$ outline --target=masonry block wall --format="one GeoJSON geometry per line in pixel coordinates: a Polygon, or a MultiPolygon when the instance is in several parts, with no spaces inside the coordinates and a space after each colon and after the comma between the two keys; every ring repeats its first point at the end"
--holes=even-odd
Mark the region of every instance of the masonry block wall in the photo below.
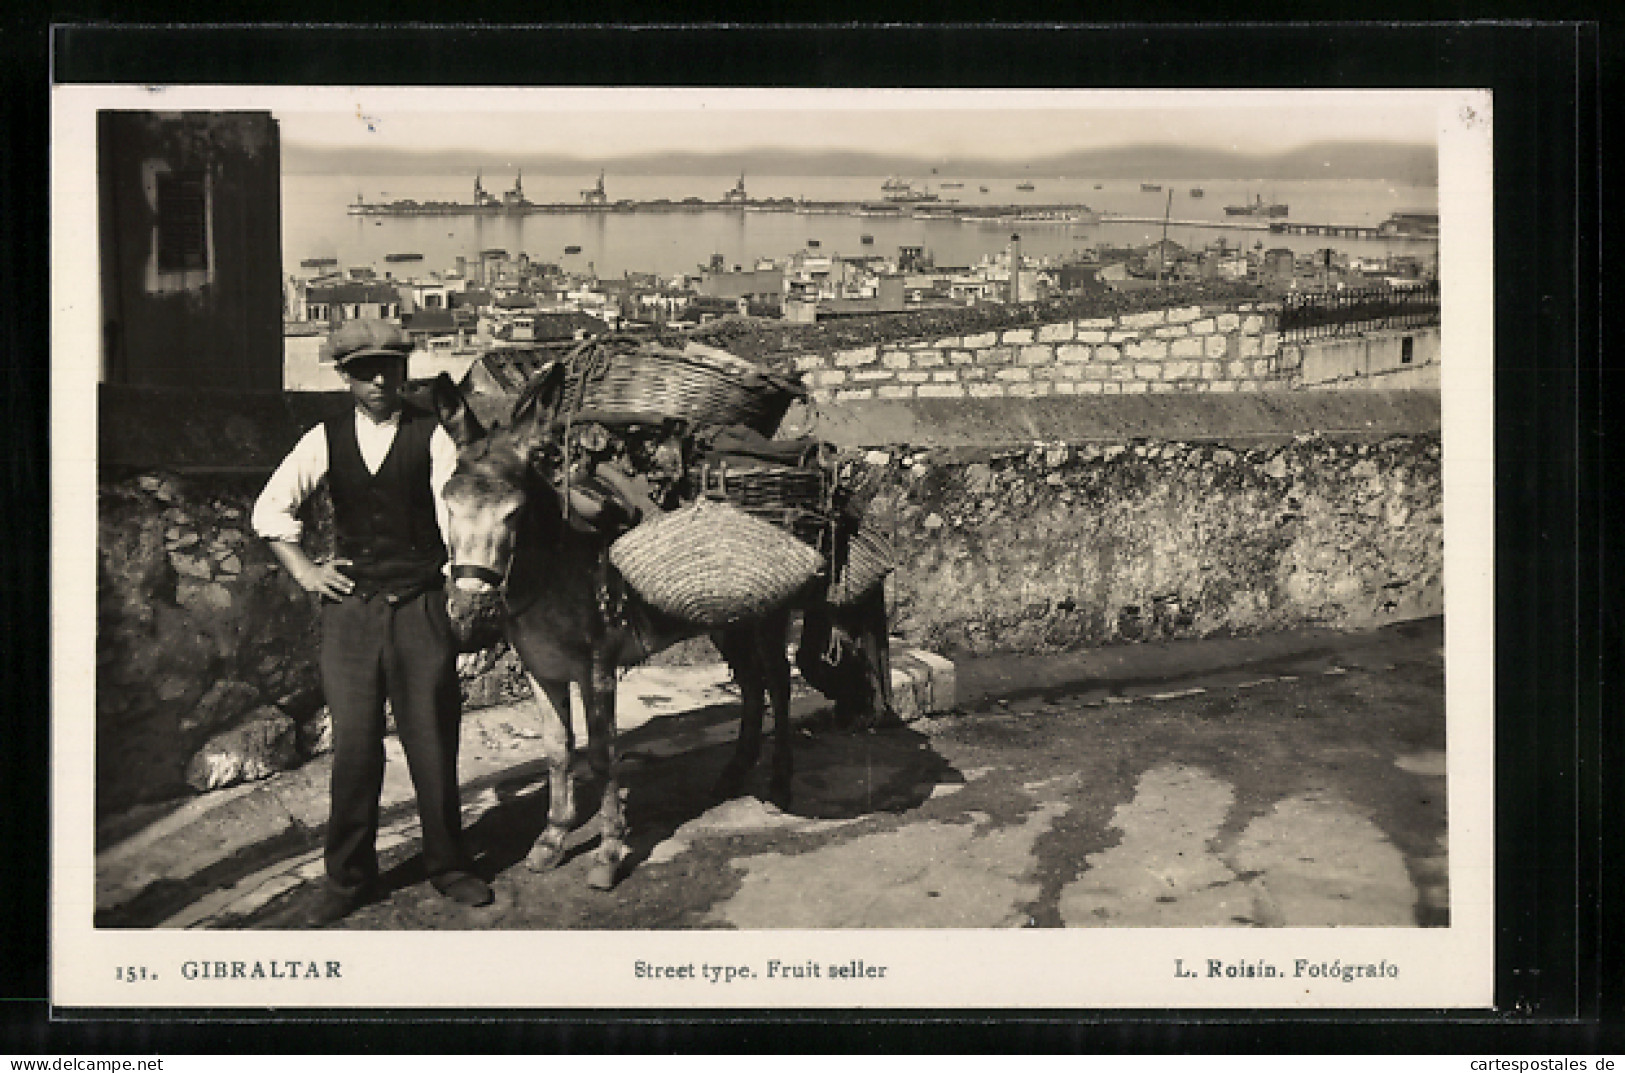
{"type": "Polygon", "coordinates": [[[1283,344],[1278,358],[1281,369],[1295,386],[1311,388],[1369,387],[1391,389],[1440,388],[1441,329],[1434,327],[1390,329],[1283,344]]]}
{"type": "Polygon", "coordinates": [[[1264,391],[1289,388],[1291,379],[1280,364],[1281,343],[1273,311],[1251,304],[1218,308],[1190,306],[916,341],[906,341],[791,356],[817,400],[835,402],[872,399],[1035,397],[1054,395],[1264,391]]]}

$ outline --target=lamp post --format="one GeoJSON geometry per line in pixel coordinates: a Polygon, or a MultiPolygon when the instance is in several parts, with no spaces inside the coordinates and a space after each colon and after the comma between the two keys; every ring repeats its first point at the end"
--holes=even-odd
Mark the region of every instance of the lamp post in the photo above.
{"type": "Polygon", "coordinates": [[[1159,245],[1159,267],[1157,277],[1159,288],[1164,282],[1163,278],[1166,261],[1167,234],[1173,194],[1173,189],[1171,185],[1168,193],[1162,230],[1162,236],[1159,245]]]}

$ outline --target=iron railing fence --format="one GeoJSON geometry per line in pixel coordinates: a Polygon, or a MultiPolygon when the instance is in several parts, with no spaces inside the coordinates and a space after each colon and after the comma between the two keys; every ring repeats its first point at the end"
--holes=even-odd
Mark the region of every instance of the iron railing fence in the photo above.
{"type": "Polygon", "coordinates": [[[1438,281],[1429,281],[1419,286],[1408,288],[1385,287],[1338,291],[1293,293],[1283,297],[1277,328],[1284,340],[1314,338],[1389,328],[1425,327],[1440,324],[1440,301],[1438,281]]]}

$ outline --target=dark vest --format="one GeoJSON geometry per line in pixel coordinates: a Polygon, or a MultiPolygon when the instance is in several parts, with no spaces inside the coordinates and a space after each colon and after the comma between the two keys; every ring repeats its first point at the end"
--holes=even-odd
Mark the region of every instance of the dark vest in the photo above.
{"type": "Polygon", "coordinates": [[[358,594],[365,596],[378,592],[407,595],[443,584],[441,569],[448,556],[441,536],[431,486],[430,439],[439,424],[431,414],[404,406],[393,444],[376,474],[369,472],[361,455],[355,431],[356,414],[352,411],[325,422],[329,459],[328,480],[333,507],[337,554],[354,564],[345,571],[356,580],[358,594]]]}

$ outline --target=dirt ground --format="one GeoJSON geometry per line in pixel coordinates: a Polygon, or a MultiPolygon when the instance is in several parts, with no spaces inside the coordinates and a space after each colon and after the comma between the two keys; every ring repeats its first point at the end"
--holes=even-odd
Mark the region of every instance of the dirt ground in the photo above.
{"type": "MultiPolygon", "coordinates": [[[[818,715],[797,729],[795,799],[788,811],[765,803],[766,761],[749,795],[719,804],[706,791],[728,756],[735,712],[726,705],[654,720],[621,739],[623,785],[634,853],[617,888],[605,894],[586,887],[592,824],[579,829],[567,862],[544,875],[527,871],[522,858],[546,820],[547,789],[534,770],[498,788],[498,802],[471,825],[470,843],[498,892],[495,906],[471,910],[446,902],[425,884],[410,840],[386,855],[385,895],[335,926],[356,929],[600,929],[1188,926],[1447,925],[1442,622],[1436,619],[1334,637],[1317,650],[1267,665],[1180,667],[1134,682],[1090,680],[1074,658],[988,657],[960,664],[958,710],[876,734],[836,732],[818,715]]],[[[229,926],[286,927],[313,893],[308,884],[229,926]]]]}

